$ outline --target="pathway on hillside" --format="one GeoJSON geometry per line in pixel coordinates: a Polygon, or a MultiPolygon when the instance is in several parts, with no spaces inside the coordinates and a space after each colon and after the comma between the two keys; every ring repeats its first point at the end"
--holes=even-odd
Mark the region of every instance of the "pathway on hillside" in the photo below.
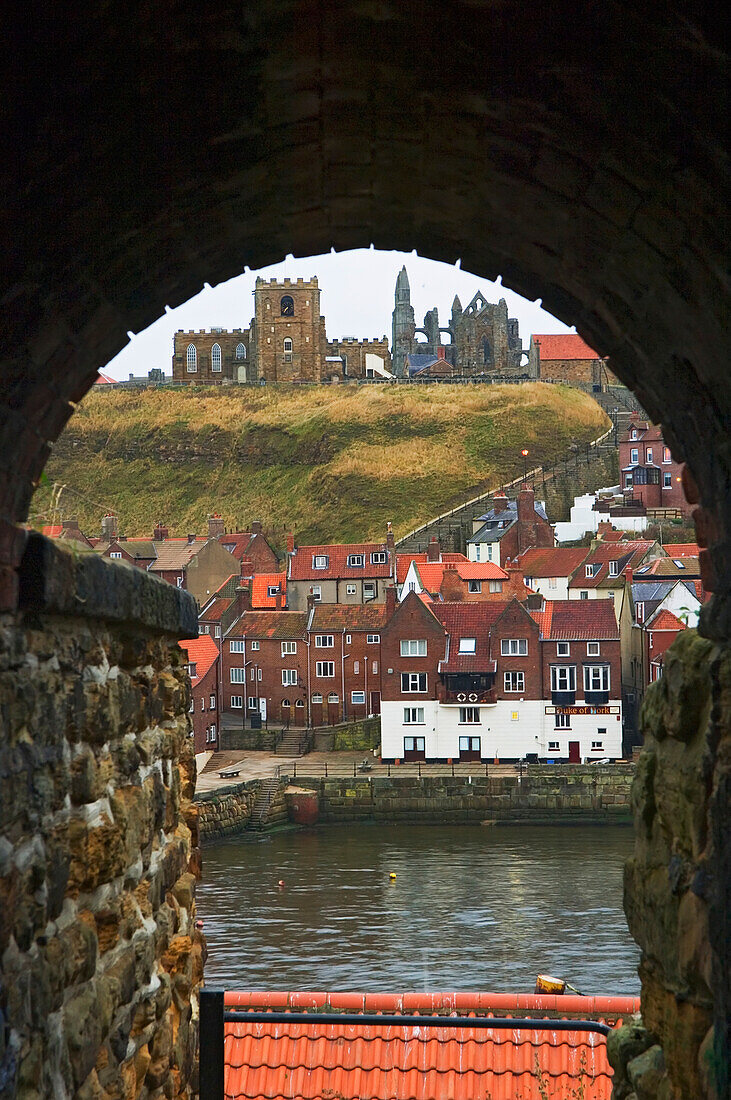
{"type": "Polygon", "coordinates": [[[491,507],[494,494],[498,492],[508,493],[525,482],[532,488],[545,487],[547,482],[591,464],[617,447],[617,440],[626,427],[632,412],[643,410],[630,390],[613,386],[603,393],[591,395],[612,419],[612,426],[600,436],[583,448],[578,446],[563,460],[550,466],[539,466],[507,483],[493,487],[416,528],[395,542],[400,551],[425,552],[432,536],[436,536],[444,550],[466,552],[466,540],[473,534],[473,522],[491,507]]]}

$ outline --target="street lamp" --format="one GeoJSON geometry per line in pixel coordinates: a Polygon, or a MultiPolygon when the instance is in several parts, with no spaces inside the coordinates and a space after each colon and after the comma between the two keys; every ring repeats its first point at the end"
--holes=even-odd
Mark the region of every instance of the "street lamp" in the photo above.
{"type": "Polygon", "coordinates": [[[520,452],[523,457],[524,467],[524,483],[527,479],[527,458],[529,454],[528,449],[524,449],[520,452]]]}

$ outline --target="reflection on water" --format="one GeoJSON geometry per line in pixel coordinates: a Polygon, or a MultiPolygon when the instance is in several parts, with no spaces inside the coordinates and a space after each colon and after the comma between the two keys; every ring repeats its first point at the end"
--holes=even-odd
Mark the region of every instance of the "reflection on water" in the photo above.
{"type": "Polygon", "coordinates": [[[612,995],[640,993],[636,970],[639,952],[628,932],[622,909],[622,864],[632,849],[632,830],[624,827],[508,827],[353,825],[258,837],[250,835],[204,846],[204,875],[198,889],[198,908],[210,948],[205,977],[209,984],[238,989],[345,990],[384,991],[473,989],[531,992],[539,971],[565,978],[584,993],[612,995]]]}

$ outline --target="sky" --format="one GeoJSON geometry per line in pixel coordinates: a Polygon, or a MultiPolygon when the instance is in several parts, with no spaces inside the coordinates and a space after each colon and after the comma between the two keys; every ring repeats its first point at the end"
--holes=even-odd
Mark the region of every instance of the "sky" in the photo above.
{"type": "Polygon", "coordinates": [[[442,324],[449,320],[453,298],[458,294],[465,308],[479,288],[489,302],[505,297],[510,315],[518,318],[522,344],[527,349],[531,333],[562,333],[574,331],[542,309],[539,301],[533,303],[491,280],[481,279],[457,267],[420,257],[415,253],[378,251],[371,249],[325,254],[298,260],[290,256],[280,263],[257,271],[245,270],[243,274],[214,287],[207,286],[187,302],[167,312],[143,332],[131,336],[130,343],[105,367],[103,372],[123,381],[131,374],[144,377],[152,367],[160,367],[170,376],[174,333],[178,329],[247,328],[253,315],[253,290],[257,275],[270,279],[318,277],[321,293],[321,310],[326,319],[328,339],[350,336],[373,339],[387,336],[390,342],[395,281],[402,265],[406,264],[417,325],[422,324],[425,312],[436,305],[442,324]]]}

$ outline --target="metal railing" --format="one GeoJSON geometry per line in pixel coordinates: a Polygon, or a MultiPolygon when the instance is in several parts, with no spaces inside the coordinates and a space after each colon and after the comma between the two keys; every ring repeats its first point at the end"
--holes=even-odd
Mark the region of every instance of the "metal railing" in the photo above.
{"type": "Polygon", "coordinates": [[[427,1029],[438,1028],[492,1030],[508,1030],[594,1033],[606,1038],[612,1029],[609,1024],[586,1019],[437,1015],[420,1015],[306,1011],[263,1011],[225,1008],[225,991],[203,988],[200,992],[200,1053],[199,1100],[224,1100],[225,1058],[224,1051],[226,1024],[323,1024],[378,1027],[395,1027],[427,1029]]]}

